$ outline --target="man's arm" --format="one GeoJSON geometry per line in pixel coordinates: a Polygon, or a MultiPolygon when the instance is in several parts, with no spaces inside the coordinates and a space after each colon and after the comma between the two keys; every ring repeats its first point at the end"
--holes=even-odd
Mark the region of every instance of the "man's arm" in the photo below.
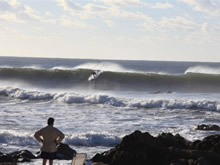
{"type": "Polygon", "coordinates": [[[35,139],[40,142],[43,142],[43,139],[41,138],[42,134],[41,130],[37,131],[34,135],[35,139]]]}
{"type": "Polygon", "coordinates": [[[58,133],[56,141],[56,144],[62,143],[60,142],[64,139],[65,135],[60,131],[58,130],[57,129],[58,133]]]}

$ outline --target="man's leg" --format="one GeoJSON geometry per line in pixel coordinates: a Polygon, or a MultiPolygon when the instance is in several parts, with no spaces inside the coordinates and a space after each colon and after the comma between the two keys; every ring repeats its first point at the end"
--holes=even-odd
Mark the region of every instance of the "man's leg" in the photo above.
{"type": "Polygon", "coordinates": [[[46,165],[47,161],[47,159],[43,159],[43,165],[46,165]]]}
{"type": "Polygon", "coordinates": [[[53,160],[49,160],[49,165],[53,165],[53,160]]]}

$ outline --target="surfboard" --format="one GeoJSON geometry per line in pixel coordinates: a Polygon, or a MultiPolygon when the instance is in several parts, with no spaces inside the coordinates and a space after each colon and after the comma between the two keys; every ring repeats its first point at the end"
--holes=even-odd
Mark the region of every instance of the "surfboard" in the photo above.
{"type": "Polygon", "coordinates": [[[88,156],[84,153],[77,153],[75,157],[74,158],[73,156],[72,165],[84,165],[84,164],[86,160],[86,156],[88,156]]]}
{"type": "Polygon", "coordinates": [[[97,79],[95,78],[99,78],[97,77],[103,72],[101,71],[96,71],[94,72],[89,76],[88,81],[91,81],[97,79]]]}

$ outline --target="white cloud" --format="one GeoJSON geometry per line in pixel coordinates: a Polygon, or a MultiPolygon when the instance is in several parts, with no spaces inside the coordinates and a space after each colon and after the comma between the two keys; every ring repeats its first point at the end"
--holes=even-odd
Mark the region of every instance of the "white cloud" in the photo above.
{"type": "Polygon", "coordinates": [[[47,11],[46,11],[45,15],[48,16],[53,16],[53,14],[51,12],[47,11]]]}
{"type": "Polygon", "coordinates": [[[104,20],[104,21],[107,25],[108,27],[113,28],[115,27],[115,23],[111,20],[104,20]]]}
{"type": "Polygon", "coordinates": [[[218,0],[218,2],[213,0],[178,0],[184,2],[191,6],[192,6],[193,10],[200,11],[207,13],[211,15],[219,16],[220,14],[220,5],[218,0]]]}
{"type": "Polygon", "coordinates": [[[84,22],[80,21],[76,19],[74,19],[70,17],[66,16],[63,16],[59,19],[61,26],[70,27],[85,28],[89,27],[91,28],[93,27],[84,22]]]}
{"type": "Polygon", "coordinates": [[[178,17],[171,18],[163,17],[161,21],[160,20],[159,25],[161,28],[165,28],[169,30],[176,31],[180,30],[181,31],[183,31],[181,30],[191,32],[193,31],[197,31],[201,26],[201,25],[196,23],[195,21],[188,19],[187,19],[183,17],[177,16],[178,17]]]}
{"type": "MultiPolygon", "coordinates": [[[[84,5],[81,5],[69,0],[57,0],[59,6],[62,6],[64,10],[69,11],[73,16],[77,16],[82,19],[95,18],[98,16],[98,17],[106,19],[114,18],[119,19],[123,18],[134,19],[149,19],[149,17],[145,15],[140,12],[133,12],[122,9],[120,6],[114,6],[116,5],[111,6],[101,5],[89,3],[84,5]]],[[[127,3],[132,1],[134,0],[124,1],[120,0],[118,2],[123,3],[121,2],[127,3]]],[[[109,1],[112,3],[115,2],[114,0],[113,1],[109,1]]],[[[138,0],[137,3],[139,2],[138,0]]]]}
{"type": "Polygon", "coordinates": [[[148,5],[147,3],[143,2],[142,2],[139,0],[92,0],[95,2],[101,2],[107,5],[111,5],[122,6],[129,6],[138,7],[136,6],[142,7],[148,5]]]}
{"type": "Polygon", "coordinates": [[[2,19],[15,22],[23,23],[28,20],[41,20],[41,18],[35,10],[34,10],[30,7],[26,5],[22,4],[16,0],[12,0],[8,1],[4,0],[0,0],[0,19],[2,19]]]}
{"type": "Polygon", "coordinates": [[[64,8],[64,10],[69,11],[78,11],[82,10],[82,7],[81,9],[80,4],[73,2],[69,0],[57,0],[58,5],[64,8]]]}
{"type": "Polygon", "coordinates": [[[152,7],[152,8],[156,8],[165,9],[171,8],[175,7],[171,4],[167,2],[168,3],[157,3],[153,6],[152,7]]]}

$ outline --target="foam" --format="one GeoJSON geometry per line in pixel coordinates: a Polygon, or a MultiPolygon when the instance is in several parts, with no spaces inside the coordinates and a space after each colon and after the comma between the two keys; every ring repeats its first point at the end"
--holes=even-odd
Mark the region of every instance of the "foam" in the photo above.
{"type": "Polygon", "coordinates": [[[121,139],[122,138],[105,133],[87,133],[85,134],[73,135],[65,138],[65,142],[68,144],[75,146],[82,146],[93,147],[100,146],[111,147],[115,146],[115,145],[120,143],[121,139]]]}
{"type": "Polygon", "coordinates": [[[34,137],[26,134],[22,135],[17,133],[14,133],[6,131],[5,132],[1,131],[0,136],[0,143],[11,145],[24,146],[29,146],[27,145],[35,146],[39,146],[39,143],[33,138],[34,137]]]}
{"type": "Polygon", "coordinates": [[[202,99],[203,100],[185,99],[173,99],[153,98],[155,99],[147,98],[136,99],[120,98],[116,97],[107,95],[99,94],[86,95],[82,95],[74,93],[50,93],[37,91],[23,90],[24,89],[5,87],[7,88],[0,88],[0,95],[13,98],[17,98],[23,100],[46,100],[44,101],[51,100],[58,101],[70,104],[77,103],[101,104],[106,105],[110,105],[116,107],[121,107],[144,108],[151,108],[174,109],[192,109],[190,110],[198,109],[214,111],[220,111],[220,103],[217,101],[213,101],[202,99]]]}
{"type": "Polygon", "coordinates": [[[196,66],[192,67],[189,67],[185,72],[185,74],[190,73],[196,73],[211,74],[220,74],[220,68],[219,67],[215,67],[201,66],[196,66]]]}
{"type": "MultiPolygon", "coordinates": [[[[87,133],[75,135],[66,135],[66,136],[63,142],[74,146],[82,146],[93,147],[100,146],[111,147],[116,145],[116,144],[120,143],[121,139],[119,137],[115,136],[105,133],[96,133],[92,132],[94,133],[87,133]]],[[[22,135],[15,132],[1,131],[0,134],[0,143],[9,145],[24,146],[38,146],[41,144],[34,139],[33,135],[27,135],[29,134],[22,135]]]]}
{"type": "Polygon", "coordinates": [[[77,69],[84,69],[99,70],[104,71],[119,72],[136,72],[133,70],[125,68],[122,66],[118,64],[107,62],[102,62],[100,63],[87,63],[81,64],[75,67],[77,69]]]}

